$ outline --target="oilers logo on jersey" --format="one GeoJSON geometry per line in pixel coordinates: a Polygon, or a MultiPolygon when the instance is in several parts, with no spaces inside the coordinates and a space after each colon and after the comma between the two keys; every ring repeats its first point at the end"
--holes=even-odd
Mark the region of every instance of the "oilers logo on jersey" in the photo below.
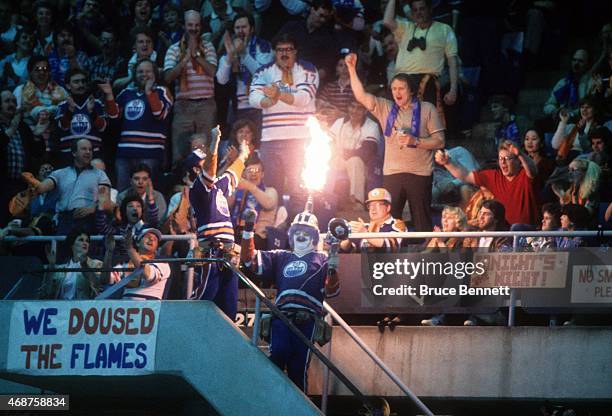
{"type": "Polygon", "coordinates": [[[225,216],[228,217],[230,216],[230,212],[227,200],[223,193],[219,192],[216,195],[216,205],[219,212],[225,216]]]}
{"type": "Polygon", "coordinates": [[[308,267],[307,263],[302,260],[296,260],[298,261],[293,261],[289,263],[284,267],[283,272],[283,277],[290,278],[297,277],[303,275],[306,271],[308,267]]]}
{"type": "Polygon", "coordinates": [[[73,115],[70,126],[70,130],[73,135],[84,135],[88,134],[91,130],[91,125],[87,116],[80,113],[78,113],[73,115]]]}
{"type": "Polygon", "coordinates": [[[139,99],[134,99],[127,103],[125,107],[125,118],[132,121],[140,118],[144,114],[145,108],[145,104],[143,100],[139,99]]]}

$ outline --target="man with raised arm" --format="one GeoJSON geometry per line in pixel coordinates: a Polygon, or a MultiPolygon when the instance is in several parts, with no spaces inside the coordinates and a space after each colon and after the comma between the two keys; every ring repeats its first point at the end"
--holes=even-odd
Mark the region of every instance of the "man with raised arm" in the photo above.
{"type": "Polygon", "coordinates": [[[444,23],[433,21],[431,0],[408,0],[411,10],[412,22],[395,17],[396,0],[389,0],[385,9],[383,24],[392,31],[399,46],[395,69],[396,74],[403,73],[408,74],[417,88],[415,92],[421,100],[427,101],[435,104],[444,124],[443,103],[447,105],[453,105],[457,98],[458,65],[457,60],[458,51],[456,38],[452,28],[444,23]],[[445,61],[448,62],[450,81],[450,90],[441,98],[440,84],[438,80],[445,66],[445,61]]]}
{"type": "MultiPolygon", "coordinates": [[[[193,210],[196,222],[199,245],[198,252],[204,257],[223,257],[230,256],[234,247],[234,232],[227,200],[235,191],[245,166],[245,162],[249,154],[249,148],[246,144],[241,144],[239,156],[221,176],[217,176],[218,145],[222,134],[218,126],[211,131],[212,139],[207,154],[201,149],[194,150],[184,161],[184,166],[192,183],[189,193],[189,201],[193,210]]],[[[234,273],[219,263],[206,263],[196,270],[196,279],[191,299],[212,300],[233,321],[237,312],[238,278],[234,273]]]]}
{"type": "Polygon", "coordinates": [[[396,74],[390,83],[393,101],[375,96],[366,92],[356,70],[357,56],[351,52],[345,59],[349,72],[351,87],[356,99],[382,124],[385,141],[385,151],[383,167],[383,187],[388,190],[392,197],[391,213],[394,218],[401,219],[405,202],[408,201],[412,218],[417,231],[429,231],[433,228],[430,213],[432,189],[433,155],[435,150],[443,148],[445,144],[445,129],[437,111],[431,103],[419,100],[414,93],[411,83],[406,74],[396,74]]]}

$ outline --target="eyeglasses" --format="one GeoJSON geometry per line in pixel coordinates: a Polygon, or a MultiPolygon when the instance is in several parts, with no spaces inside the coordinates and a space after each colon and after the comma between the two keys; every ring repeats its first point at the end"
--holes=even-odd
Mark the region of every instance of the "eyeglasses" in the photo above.
{"type": "Polygon", "coordinates": [[[276,48],[275,51],[277,53],[289,53],[295,51],[295,48],[293,47],[289,47],[285,48],[276,48]]]}
{"type": "Polygon", "coordinates": [[[43,72],[48,72],[49,68],[46,66],[37,66],[33,69],[36,71],[43,72]]]}
{"type": "Polygon", "coordinates": [[[250,173],[250,174],[262,172],[260,171],[263,171],[259,168],[248,168],[244,170],[247,172],[245,173],[250,173]]]}
{"type": "Polygon", "coordinates": [[[500,156],[499,158],[498,156],[498,161],[501,162],[509,162],[515,159],[515,157],[513,156],[500,156]]]}

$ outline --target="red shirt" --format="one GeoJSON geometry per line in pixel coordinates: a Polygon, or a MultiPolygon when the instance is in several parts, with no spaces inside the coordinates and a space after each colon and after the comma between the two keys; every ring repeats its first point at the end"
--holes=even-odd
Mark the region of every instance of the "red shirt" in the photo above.
{"type": "Polygon", "coordinates": [[[511,224],[521,223],[524,224],[537,224],[540,205],[536,185],[537,181],[528,177],[525,170],[521,169],[518,175],[511,181],[505,178],[499,169],[482,170],[484,171],[473,172],[476,185],[485,187],[491,191],[496,199],[505,206],[506,214],[506,220],[511,224]]]}

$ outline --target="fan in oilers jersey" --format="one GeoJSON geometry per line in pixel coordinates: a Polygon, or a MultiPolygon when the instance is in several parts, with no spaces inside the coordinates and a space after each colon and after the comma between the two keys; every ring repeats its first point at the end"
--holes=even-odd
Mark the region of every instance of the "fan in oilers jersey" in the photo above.
{"type": "MultiPolygon", "coordinates": [[[[249,147],[241,144],[239,156],[221,176],[217,177],[217,152],[221,134],[218,126],[211,131],[211,139],[208,156],[202,149],[196,149],[185,159],[184,164],[192,183],[189,194],[189,200],[196,221],[199,250],[204,257],[222,257],[231,253],[234,243],[234,234],[227,199],[234,191],[244,169],[244,163],[249,154],[249,147]]],[[[238,280],[236,275],[232,271],[217,263],[206,263],[197,270],[192,299],[211,300],[231,319],[235,318],[237,308],[238,280]]]]}
{"type": "MultiPolygon", "coordinates": [[[[313,341],[315,320],[323,318],[323,299],[339,295],[339,280],[336,272],[337,264],[337,255],[329,257],[324,253],[316,251],[319,238],[318,222],[316,216],[307,211],[297,215],[291,225],[288,232],[291,251],[283,250],[255,251],[253,229],[257,213],[249,209],[244,213],[245,225],[242,238],[241,260],[265,281],[274,282],[277,289],[276,305],[309,340],[313,341]]],[[[308,347],[278,318],[274,318],[271,323],[270,358],[282,371],[286,369],[289,377],[298,387],[305,391],[307,386],[307,372],[310,356],[308,347]]]]}

